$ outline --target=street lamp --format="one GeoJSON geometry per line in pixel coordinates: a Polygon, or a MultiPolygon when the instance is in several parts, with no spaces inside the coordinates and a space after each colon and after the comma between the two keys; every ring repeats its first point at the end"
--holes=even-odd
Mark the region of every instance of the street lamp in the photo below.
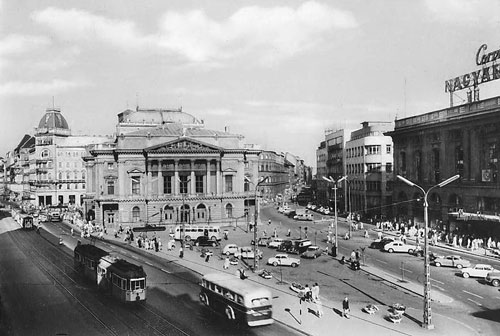
{"type": "MultiPolygon", "coordinates": [[[[258,263],[257,248],[258,244],[257,239],[257,229],[258,211],[258,207],[257,190],[260,184],[266,182],[269,177],[270,176],[266,176],[259,180],[259,181],[256,185],[255,183],[254,196],[255,209],[254,216],[254,245],[253,249],[254,251],[254,255],[253,272],[257,271],[258,263]]],[[[249,183],[253,183],[249,178],[245,176],[245,178],[249,183]]]]}
{"type": "Polygon", "coordinates": [[[423,193],[424,197],[424,277],[424,307],[423,322],[422,327],[426,329],[434,329],[434,325],[432,324],[431,305],[431,301],[430,294],[431,290],[430,277],[430,270],[428,250],[428,203],[427,198],[430,191],[437,187],[442,187],[460,178],[460,175],[457,174],[438,184],[433,186],[426,191],[420,186],[399,175],[396,177],[408,185],[412,187],[416,187],[423,193]]]}
{"type": "Polygon", "coordinates": [[[335,181],[332,177],[326,178],[328,177],[323,176],[322,178],[328,182],[333,183],[334,189],[334,199],[335,205],[334,203],[335,217],[335,236],[334,247],[332,247],[332,254],[335,258],[337,255],[338,244],[337,235],[338,220],[337,207],[337,184],[347,178],[347,176],[344,176],[339,179],[335,181]]]}
{"type": "MultiPolygon", "coordinates": [[[[183,250],[185,246],[185,224],[189,215],[189,211],[186,211],[185,206],[186,206],[185,202],[185,198],[186,194],[181,191],[182,200],[181,217],[181,230],[182,234],[181,239],[181,246],[183,250]]],[[[188,185],[191,180],[190,178],[187,178],[186,182],[185,180],[186,186],[186,193],[188,189],[188,185]]],[[[179,178],[177,178],[179,185],[184,182],[179,178]]]]}

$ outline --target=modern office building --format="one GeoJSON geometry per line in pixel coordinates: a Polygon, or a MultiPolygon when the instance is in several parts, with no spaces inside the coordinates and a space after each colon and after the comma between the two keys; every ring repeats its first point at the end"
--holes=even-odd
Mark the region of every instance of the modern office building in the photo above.
{"type": "Polygon", "coordinates": [[[347,141],[345,146],[346,182],[348,203],[352,212],[357,212],[369,217],[376,218],[381,218],[392,217],[391,207],[392,201],[393,159],[393,147],[392,138],[383,133],[393,130],[393,123],[380,121],[372,122],[367,121],[362,123],[362,128],[352,132],[349,141],[347,141]]]}

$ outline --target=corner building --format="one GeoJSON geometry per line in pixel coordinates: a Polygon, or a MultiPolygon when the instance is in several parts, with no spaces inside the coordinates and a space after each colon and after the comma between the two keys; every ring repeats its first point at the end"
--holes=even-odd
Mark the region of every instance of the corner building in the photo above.
{"type": "Polygon", "coordinates": [[[190,224],[196,223],[226,225],[246,222],[248,211],[253,211],[255,197],[251,183],[246,182],[246,178],[256,184],[258,180],[258,156],[261,151],[243,148],[244,136],[205,129],[203,122],[179,109],[138,109],[134,110],[126,110],[118,115],[117,136],[116,141],[111,143],[89,146],[85,160],[88,173],[87,180],[86,211],[95,213],[96,222],[110,228],[116,227],[120,224],[125,226],[190,224]]]}
{"type": "MultiPolygon", "coordinates": [[[[461,179],[441,188],[434,188],[428,196],[430,226],[451,233],[460,233],[482,236],[495,236],[500,239],[500,181],[498,177],[500,140],[500,97],[494,97],[395,121],[395,131],[387,133],[393,138],[394,148],[395,172],[427,190],[458,173],[461,179]]],[[[423,193],[397,180],[394,186],[395,215],[417,223],[423,223],[423,204],[419,200],[423,193]]]]}

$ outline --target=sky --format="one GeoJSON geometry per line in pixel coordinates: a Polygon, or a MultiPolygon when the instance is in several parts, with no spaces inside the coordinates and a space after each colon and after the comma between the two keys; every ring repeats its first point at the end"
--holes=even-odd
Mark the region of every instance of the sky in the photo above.
{"type": "MultiPolygon", "coordinates": [[[[24,134],[33,134],[47,107],[58,106],[74,134],[101,135],[114,133],[118,114],[128,108],[179,108],[204,121],[207,129],[222,130],[227,126],[231,132],[245,136],[245,143],[260,145],[262,149],[292,153],[302,158],[308,166],[316,166],[316,149],[322,140],[326,129],[358,129],[363,121],[390,121],[449,107],[449,95],[444,89],[446,80],[477,70],[476,53],[482,44],[488,44],[488,52],[500,49],[499,20],[500,0],[360,0],[338,1],[263,0],[259,1],[231,0],[154,0],[142,1],[120,0],[55,1],[43,0],[0,0],[0,156],[16,147],[24,134]]],[[[480,86],[481,99],[499,95],[500,80],[480,86]]],[[[465,91],[457,91],[454,96],[455,105],[462,103],[466,97],[465,91]]]]}

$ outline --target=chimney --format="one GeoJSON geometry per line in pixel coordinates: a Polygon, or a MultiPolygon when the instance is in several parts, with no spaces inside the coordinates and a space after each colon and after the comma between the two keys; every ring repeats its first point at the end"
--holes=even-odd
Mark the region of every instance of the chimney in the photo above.
{"type": "Polygon", "coordinates": [[[224,129],[225,132],[228,133],[229,133],[230,129],[229,126],[225,126],[224,129]]]}

